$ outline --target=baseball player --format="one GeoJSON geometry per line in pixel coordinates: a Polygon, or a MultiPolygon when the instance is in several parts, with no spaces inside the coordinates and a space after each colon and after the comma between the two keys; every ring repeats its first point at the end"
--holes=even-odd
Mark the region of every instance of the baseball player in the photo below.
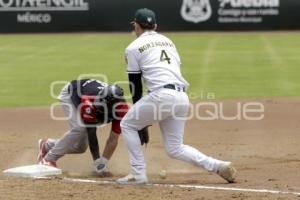
{"type": "Polygon", "coordinates": [[[64,134],[62,138],[56,139],[39,140],[39,146],[38,163],[55,167],[56,167],[56,161],[66,154],[80,153],[84,153],[89,145],[94,162],[95,170],[99,175],[105,175],[108,171],[107,164],[117,146],[119,135],[121,132],[120,121],[127,111],[128,107],[123,97],[123,90],[117,85],[111,85],[92,79],[86,79],[84,80],[74,80],[67,84],[62,90],[58,98],[62,102],[62,106],[70,126],[70,130],[64,134]],[[96,126],[100,124],[111,123],[112,123],[112,127],[109,138],[107,139],[103,154],[100,158],[98,142],[96,132],[96,126]]]}
{"type": "Polygon", "coordinates": [[[129,110],[122,120],[121,125],[122,133],[124,140],[127,145],[131,167],[131,174],[117,180],[119,184],[138,184],[147,183],[146,167],[141,144],[147,143],[149,139],[147,127],[156,121],[159,123],[163,138],[165,150],[170,157],[187,162],[212,172],[216,173],[229,182],[233,182],[236,175],[236,171],[231,162],[221,161],[205,155],[193,147],[183,144],[184,127],[189,108],[189,100],[186,91],[188,85],[187,81],[183,78],[180,69],[181,61],[175,46],[171,40],[155,31],[157,27],[155,13],[147,8],[136,10],[134,21],[132,22],[137,38],[126,48],[125,53],[127,64],[127,70],[130,83],[130,88],[134,105],[129,110]],[[141,77],[148,88],[148,94],[142,97],[142,84],[141,77]],[[138,130],[141,133],[137,134],[138,130]]]}

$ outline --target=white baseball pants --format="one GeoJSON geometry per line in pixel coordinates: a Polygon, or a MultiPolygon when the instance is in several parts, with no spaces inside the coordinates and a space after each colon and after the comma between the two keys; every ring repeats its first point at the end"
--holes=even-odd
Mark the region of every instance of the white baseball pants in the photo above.
{"type": "Polygon", "coordinates": [[[186,93],[170,89],[162,88],[152,92],[145,96],[132,106],[121,122],[122,134],[128,149],[131,168],[131,173],[135,175],[146,173],[146,166],[139,137],[137,131],[158,121],[163,136],[165,151],[170,157],[190,163],[200,167],[202,167],[209,171],[214,171],[216,167],[218,160],[207,156],[191,146],[185,145],[183,143],[184,128],[189,109],[189,100],[186,93]]]}

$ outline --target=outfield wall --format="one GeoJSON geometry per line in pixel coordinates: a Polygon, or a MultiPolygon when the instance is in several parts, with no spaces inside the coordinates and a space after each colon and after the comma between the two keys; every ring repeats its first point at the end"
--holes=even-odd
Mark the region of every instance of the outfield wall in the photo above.
{"type": "Polygon", "coordinates": [[[135,10],[142,7],[147,7],[152,9],[157,13],[160,30],[167,31],[177,31],[188,30],[192,31],[201,30],[267,30],[300,29],[300,0],[150,0],[109,0],[105,1],[101,0],[0,0],[0,32],[53,32],[76,31],[127,31],[132,29],[129,23],[132,19],[135,10]]]}

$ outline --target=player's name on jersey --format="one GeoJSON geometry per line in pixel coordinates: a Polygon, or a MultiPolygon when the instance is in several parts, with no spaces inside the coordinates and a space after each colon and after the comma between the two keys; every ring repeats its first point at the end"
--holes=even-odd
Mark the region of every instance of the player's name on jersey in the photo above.
{"type": "Polygon", "coordinates": [[[139,52],[142,53],[147,50],[151,48],[158,47],[158,46],[161,47],[170,47],[174,48],[175,46],[175,45],[169,42],[150,42],[152,43],[147,43],[144,45],[140,47],[139,48],[139,52]]]}

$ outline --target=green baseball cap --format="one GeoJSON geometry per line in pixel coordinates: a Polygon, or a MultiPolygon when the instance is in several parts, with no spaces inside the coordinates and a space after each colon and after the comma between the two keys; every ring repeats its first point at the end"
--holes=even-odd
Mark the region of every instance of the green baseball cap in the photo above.
{"type": "Polygon", "coordinates": [[[156,17],[155,13],[151,10],[146,8],[142,8],[140,9],[139,9],[135,12],[134,21],[131,23],[135,22],[139,24],[147,24],[151,25],[156,24],[156,17]]]}

